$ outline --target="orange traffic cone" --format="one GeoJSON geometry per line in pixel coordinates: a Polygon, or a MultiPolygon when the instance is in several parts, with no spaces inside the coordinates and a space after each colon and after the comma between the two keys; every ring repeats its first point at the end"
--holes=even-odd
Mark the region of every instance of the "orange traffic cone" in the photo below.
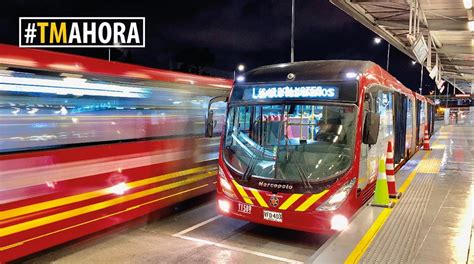
{"type": "Polygon", "coordinates": [[[372,202],[369,204],[372,206],[385,207],[392,208],[394,204],[389,198],[387,181],[385,163],[384,157],[379,160],[379,171],[376,183],[374,198],[372,202]]]}
{"type": "Polygon", "coordinates": [[[429,140],[428,129],[427,125],[425,125],[423,146],[423,150],[431,150],[429,140]]]}
{"type": "Polygon", "coordinates": [[[386,168],[386,173],[387,181],[389,196],[391,198],[396,198],[396,199],[400,198],[401,194],[400,192],[397,192],[396,187],[395,177],[394,168],[394,163],[393,156],[394,154],[391,141],[390,142],[389,140],[387,149],[386,168]]]}

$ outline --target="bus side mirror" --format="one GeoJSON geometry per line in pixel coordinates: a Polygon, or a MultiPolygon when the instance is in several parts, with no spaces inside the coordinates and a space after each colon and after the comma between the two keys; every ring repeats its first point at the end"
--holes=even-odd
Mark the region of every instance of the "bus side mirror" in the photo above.
{"type": "Polygon", "coordinates": [[[214,120],[213,117],[214,113],[211,109],[212,104],[218,102],[227,102],[229,98],[222,96],[218,96],[213,98],[209,101],[207,114],[205,122],[205,137],[213,138],[214,128],[215,128],[217,124],[217,120],[214,120]]]}
{"type": "Polygon", "coordinates": [[[205,136],[211,138],[212,138],[213,134],[214,127],[216,126],[217,121],[214,121],[213,118],[213,110],[209,110],[208,113],[206,123],[206,127],[205,136]]]}
{"type": "Polygon", "coordinates": [[[364,144],[373,145],[377,143],[378,136],[379,132],[380,120],[380,115],[376,113],[370,112],[369,111],[366,115],[364,124],[363,137],[363,142],[364,144]]]}

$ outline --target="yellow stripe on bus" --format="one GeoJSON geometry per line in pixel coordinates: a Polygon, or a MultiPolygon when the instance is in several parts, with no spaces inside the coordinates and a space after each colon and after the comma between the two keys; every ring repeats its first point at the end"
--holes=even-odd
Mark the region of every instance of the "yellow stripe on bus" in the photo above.
{"type": "Polygon", "coordinates": [[[200,174],[189,178],[185,180],[176,182],[134,193],[122,196],[109,200],[63,212],[55,214],[10,226],[0,228],[0,237],[2,237],[27,230],[59,221],[102,209],[126,202],[175,188],[176,188],[202,180],[216,175],[216,171],[213,171],[200,174]]]}
{"type": "MultiPolygon", "coordinates": [[[[23,215],[48,209],[60,206],[82,201],[113,193],[113,187],[108,187],[110,188],[106,188],[94,191],[53,200],[12,209],[0,212],[0,220],[3,220],[23,215]]],[[[209,165],[171,173],[166,174],[132,182],[126,184],[127,189],[138,187],[171,179],[208,170],[215,170],[217,166],[213,165],[209,165]]]]}
{"type": "Polygon", "coordinates": [[[286,210],[288,208],[302,196],[304,194],[293,194],[278,208],[281,210],[286,210]]]}
{"type": "Polygon", "coordinates": [[[247,204],[252,204],[253,206],[253,203],[249,196],[247,194],[243,187],[238,184],[235,180],[232,180],[233,183],[236,188],[244,200],[247,204]]]}
{"type": "Polygon", "coordinates": [[[324,191],[317,194],[314,194],[299,206],[295,211],[305,211],[318,200],[325,194],[329,191],[327,190],[324,191]]]}
{"type": "Polygon", "coordinates": [[[104,219],[135,209],[139,208],[143,206],[163,200],[176,196],[202,188],[206,187],[210,184],[205,184],[187,190],[176,193],[163,197],[138,205],[131,207],[127,208],[127,209],[106,215],[84,222],[74,225],[63,228],[49,233],[43,234],[39,236],[31,238],[12,244],[8,245],[4,247],[0,247],[0,251],[4,251],[15,247],[20,246],[28,242],[64,231],[81,226],[98,221],[104,219]]]}
{"type": "Polygon", "coordinates": [[[260,194],[256,189],[250,188],[251,192],[256,199],[260,205],[260,206],[264,207],[268,207],[267,203],[264,200],[260,194]]]}

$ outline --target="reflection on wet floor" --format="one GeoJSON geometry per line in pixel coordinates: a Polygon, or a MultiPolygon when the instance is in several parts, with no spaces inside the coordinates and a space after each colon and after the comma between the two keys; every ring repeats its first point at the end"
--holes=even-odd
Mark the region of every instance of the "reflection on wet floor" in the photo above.
{"type": "MultiPolygon", "coordinates": [[[[59,263],[93,262],[108,263],[153,262],[170,263],[297,263],[306,261],[330,238],[326,236],[265,226],[229,218],[216,216],[215,194],[207,194],[120,226],[49,250],[22,260],[29,263],[44,263],[53,261],[59,263]]],[[[429,197],[425,202],[426,209],[417,221],[419,228],[408,235],[414,235],[411,240],[414,247],[409,253],[410,259],[418,263],[427,262],[433,263],[466,262],[471,242],[472,211],[474,188],[473,180],[474,172],[474,148],[470,143],[474,142],[474,126],[448,126],[442,129],[433,145],[432,154],[421,162],[409,161],[402,170],[408,173],[417,167],[418,173],[410,187],[416,189],[416,179],[430,182],[429,197]]],[[[401,204],[394,210],[400,210],[401,204]]],[[[341,254],[334,250],[333,254],[341,254]]],[[[471,249],[471,262],[473,253],[471,249]]]]}
{"type": "Polygon", "coordinates": [[[23,259],[27,263],[44,263],[48,262],[63,263],[91,262],[100,263],[150,262],[171,263],[227,263],[231,262],[244,263],[297,263],[306,261],[329,237],[320,235],[255,224],[240,220],[216,216],[215,194],[207,194],[191,201],[185,202],[131,222],[95,235],[89,236],[23,259]],[[211,219],[213,220],[187,232],[180,237],[172,236],[189,228],[202,223],[211,219]]]}

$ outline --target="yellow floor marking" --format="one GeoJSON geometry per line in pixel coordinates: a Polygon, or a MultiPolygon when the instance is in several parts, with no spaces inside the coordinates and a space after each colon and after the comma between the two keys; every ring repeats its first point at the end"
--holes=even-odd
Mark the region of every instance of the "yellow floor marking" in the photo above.
{"type": "Polygon", "coordinates": [[[436,174],[440,172],[441,159],[432,159],[423,160],[419,163],[417,172],[420,173],[432,173],[436,174]]]}
{"type": "Polygon", "coordinates": [[[391,210],[384,209],[374,222],[367,232],[347,258],[344,263],[358,263],[360,258],[365,252],[372,241],[375,237],[379,230],[390,214],[391,210]]]}
{"type": "Polygon", "coordinates": [[[157,202],[161,200],[167,199],[185,193],[208,186],[208,184],[205,184],[200,186],[192,188],[191,189],[180,192],[160,198],[135,206],[126,209],[121,211],[110,214],[97,218],[84,222],[71,226],[48,233],[12,244],[4,247],[0,247],[0,251],[4,251],[24,244],[31,241],[51,235],[57,233],[94,222],[120,214],[131,210],[136,209],[145,205],[157,202]]]}
{"type": "MultiPolygon", "coordinates": [[[[110,188],[106,188],[94,191],[71,196],[48,201],[16,208],[0,212],[0,221],[3,220],[23,215],[48,209],[64,205],[86,200],[94,198],[113,193],[113,187],[108,187],[110,188]]],[[[126,184],[127,189],[135,188],[146,185],[184,176],[200,172],[207,170],[215,170],[217,166],[213,165],[208,166],[204,166],[176,172],[161,175],[132,182],[126,184]]]]}
{"type": "Polygon", "coordinates": [[[443,144],[434,144],[434,145],[430,147],[433,149],[444,149],[445,147],[445,145],[443,144]]]}
{"type": "MultiPolygon", "coordinates": [[[[360,259],[364,254],[377,234],[392,212],[392,208],[385,208],[380,214],[369,229],[346,259],[344,262],[346,264],[359,263],[360,259]]],[[[418,172],[419,167],[420,169],[421,162],[428,158],[428,156],[433,152],[429,151],[424,154],[425,155],[421,158],[420,162],[409,175],[402,185],[399,189],[401,193],[405,192],[418,172]]],[[[434,144],[441,138],[437,138],[434,144]]],[[[398,203],[398,200],[394,200],[395,203],[398,203]]]]}

